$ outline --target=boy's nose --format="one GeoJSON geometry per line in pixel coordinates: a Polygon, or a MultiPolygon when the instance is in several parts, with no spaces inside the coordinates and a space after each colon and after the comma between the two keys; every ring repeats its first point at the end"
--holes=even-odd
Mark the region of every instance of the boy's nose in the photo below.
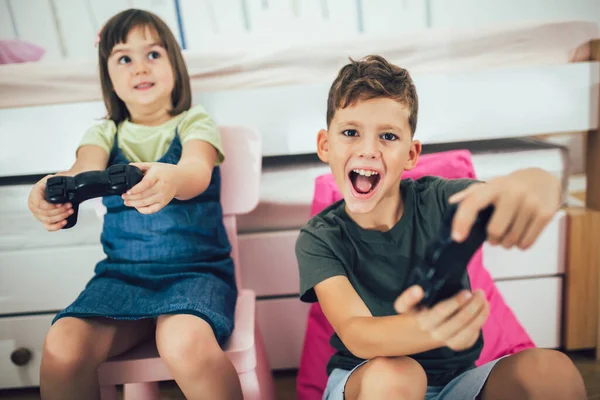
{"type": "Polygon", "coordinates": [[[371,159],[375,159],[379,158],[381,153],[380,152],[376,144],[365,141],[359,145],[358,152],[358,156],[362,158],[371,159]]]}

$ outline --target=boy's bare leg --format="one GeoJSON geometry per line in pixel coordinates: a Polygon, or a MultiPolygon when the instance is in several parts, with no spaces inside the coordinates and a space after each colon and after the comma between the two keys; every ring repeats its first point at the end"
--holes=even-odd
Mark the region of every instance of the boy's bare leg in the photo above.
{"type": "Polygon", "coordinates": [[[221,399],[228,400],[242,399],[241,385],[236,370],[219,345],[209,324],[197,316],[185,314],[165,315],[159,317],[157,321],[156,335],[157,347],[160,355],[187,399],[193,400],[206,399],[217,400],[221,399]]]}
{"type": "Polygon", "coordinates": [[[484,400],[509,399],[519,400],[523,399],[558,400],[566,399],[575,400],[586,400],[587,396],[583,380],[576,367],[566,355],[558,351],[542,349],[529,349],[502,359],[494,366],[486,383],[480,398],[484,400]]]}
{"type": "Polygon", "coordinates": [[[380,399],[409,399],[422,400],[425,396],[427,385],[426,375],[422,367],[415,361],[408,357],[377,357],[360,366],[350,375],[345,388],[345,400],[380,399]]]}
{"type": "Polygon", "coordinates": [[[147,337],[152,333],[154,325],[152,320],[148,319],[136,321],[123,321],[104,318],[79,318],[65,317],[58,320],[50,329],[46,337],[43,350],[40,374],[40,391],[42,400],[99,399],[99,390],[97,374],[97,367],[109,357],[123,353],[147,337]]]}

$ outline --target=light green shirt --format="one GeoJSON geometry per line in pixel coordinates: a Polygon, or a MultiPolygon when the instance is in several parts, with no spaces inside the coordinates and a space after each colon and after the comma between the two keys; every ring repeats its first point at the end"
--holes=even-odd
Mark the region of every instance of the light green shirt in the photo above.
{"type": "MultiPolygon", "coordinates": [[[[203,140],[211,144],[217,151],[218,155],[216,165],[222,163],[224,156],[220,134],[216,124],[210,117],[202,106],[198,105],[174,117],[162,125],[156,126],[146,126],[135,124],[127,120],[119,124],[118,131],[118,146],[130,162],[153,162],[158,160],[165,154],[174,138],[177,129],[182,145],[189,140],[203,140]]],[[[114,122],[110,120],[106,120],[89,128],[80,142],[79,147],[86,145],[96,145],[106,150],[109,155],[112,148],[117,128],[114,122]]]]}

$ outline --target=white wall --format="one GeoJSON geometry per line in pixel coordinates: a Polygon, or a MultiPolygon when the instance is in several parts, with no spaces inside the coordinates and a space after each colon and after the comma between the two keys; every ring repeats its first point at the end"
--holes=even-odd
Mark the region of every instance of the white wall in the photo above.
{"type": "Polygon", "coordinates": [[[95,57],[94,41],[97,32],[105,21],[117,12],[130,7],[148,9],[163,18],[183,45],[191,51],[253,45],[267,46],[289,41],[309,43],[326,39],[345,38],[367,34],[383,34],[418,31],[423,29],[455,27],[472,28],[484,24],[560,19],[580,19],[600,22],[600,0],[0,0],[0,39],[19,38],[38,44],[46,49],[45,59],[49,60],[62,58],[77,59],[95,57]]]}

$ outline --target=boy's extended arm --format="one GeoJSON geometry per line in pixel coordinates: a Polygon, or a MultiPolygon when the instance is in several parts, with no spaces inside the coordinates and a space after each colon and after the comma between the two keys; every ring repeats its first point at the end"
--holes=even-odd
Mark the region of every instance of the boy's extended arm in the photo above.
{"type": "Polygon", "coordinates": [[[328,320],[348,350],[357,357],[364,359],[370,359],[380,356],[403,356],[422,352],[443,346],[443,344],[433,339],[429,333],[419,328],[416,318],[411,313],[380,317],[373,317],[365,304],[345,276],[334,276],[315,285],[314,289],[321,307],[328,320]]]}

